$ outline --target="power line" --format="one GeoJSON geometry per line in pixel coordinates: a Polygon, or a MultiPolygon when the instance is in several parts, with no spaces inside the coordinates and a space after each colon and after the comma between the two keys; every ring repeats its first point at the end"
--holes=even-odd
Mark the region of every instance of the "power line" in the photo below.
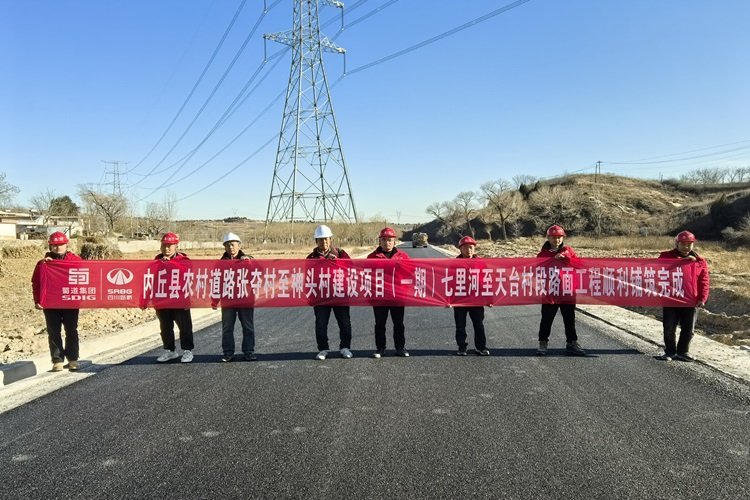
{"type": "Polygon", "coordinates": [[[440,40],[470,27],[472,27],[484,21],[496,16],[530,1],[531,0],[519,0],[501,8],[491,12],[441,34],[414,45],[390,55],[377,60],[354,69],[345,74],[353,74],[398,57],[440,40]]]}
{"type": "MultiPolygon", "coordinates": [[[[156,149],[175,123],[190,100],[218,53],[244,7],[247,0],[243,0],[234,15],[208,61],[204,67],[193,87],[165,131],[152,148],[133,168],[133,171],[140,166],[153,152],[156,149]]],[[[149,174],[153,172],[152,170],[149,174]]]]}
{"type": "MultiPolygon", "coordinates": [[[[144,176],[144,178],[150,176],[166,159],[170,155],[193,126],[212,99],[234,66],[241,55],[260,24],[267,11],[266,9],[257,20],[255,24],[223,74],[220,79],[204,102],[194,117],[172,147],[149,173],[144,176]]],[[[282,0],[276,0],[269,9],[278,4],[282,0]]]]}

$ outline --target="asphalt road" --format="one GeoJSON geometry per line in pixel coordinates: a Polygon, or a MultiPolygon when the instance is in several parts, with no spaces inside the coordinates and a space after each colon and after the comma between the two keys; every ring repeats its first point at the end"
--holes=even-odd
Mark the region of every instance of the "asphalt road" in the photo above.
{"type": "MultiPolygon", "coordinates": [[[[258,362],[219,363],[220,325],[214,325],[197,333],[194,363],[156,365],[157,351],[145,353],[0,415],[0,498],[489,498],[746,499],[750,488],[750,407],[742,389],[697,365],[660,362],[611,336],[594,319],[578,316],[579,337],[589,356],[566,357],[560,316],[554,325],[549,356],[535,357],[538,306],[486,309],[486,323],[492,357],[456,357],[452,311],[442,308],[407,308],[407,345],[412,357],[372,359],[374,323],[371,308],[352,308],[354,358],[346,361],[336,354],[325,361],[315,361],[314,316],[309,308],[256,310],[258,362]]],[[[434,249],[405,249],[415,257],[428,257],[434,249]]],[[[337,346],[337,331],[332,317],[331,344],[337,346]]]]}

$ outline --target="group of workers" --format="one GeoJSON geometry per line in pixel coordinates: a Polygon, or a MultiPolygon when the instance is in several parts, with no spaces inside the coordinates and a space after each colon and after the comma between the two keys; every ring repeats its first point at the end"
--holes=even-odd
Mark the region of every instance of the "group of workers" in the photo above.
{"type": "MultiPolygon", "coordinates": [[[[692,307],[663,307],[664,352],[659,358],[665,360],[694,361],[689,349],[697,316],[697,308],[705,304],[710,289],[707,262],[694,251],[695,236],[687,230],[676,235],[674,249],[661,253],[659,258],[684,259],[697,262],[697,303],[692,307]],[[678,324],[680,328],[679,342],[675,337],[678,324]]],[[[40,306],[40,266],[51,260],[82,260],[67,249],[69,239],[64,233],[56,232],[49,236],[49,251],[37,265],[32,278],[35,308],[44,310],[53,367],[51,371],[79,370],[78,309],[47,309],[40,306]],[[62,339],[63,326],[65,330],[65,343],[62,339]]],[[[161,363],[179,358],[182,363],[192,363],[194,345],[192,319],[189,308],[156,308],[164,351],[156,360],[161,363]],[[174,324],[179,328],[181,355],[176,351],[174,324]]],[[[253,307],[222,307],[222,362],[232,361],[235,356],[235,322],[239,317],[242,331],[241,351],[245,360],[256,361],[253,307]]],[[[315,335],[318,352],[316,359],[325,360],[331,351],[328,338],[328,324],[332,312],[339,328],[339,352],[344,359],[352,358],[351,346],[352,332],[349,306],[320,306],[313,306],[315,318],[315,335]]],[[[553,322],[559,309],[563,318],[567,354],[582,356],[587,354],[578,341],[575,322],[575,304],[542,304],[536,355],[546,355],[553,322]]],[[[374,306],[375,330],[375,349],[372,358],[385,356],[387,344],[386,330],[389,314],[393,327],[393,339],[397,357],[407,357],[404,320],[405,306],[374,306]]],[[[490,356],[484,324],[484,306],[455,306],[454,313],[457,355],[466,356],[468,352],[467,333],[467,315],[473,321],[475,354],[490,356]]],[[[564,244],[565,232],[561,226],[553,225],[546,232],[547,239],[537,257],[554,258],[566,263],[578,257],[572,248],[564,244]]],[[[327,225],[320,225],[314,231],[316,245],[307,259],[351,259],[345,251],[333,245],[333,233],[327,225]]],[[[396,248],[397,234],[391,227],[380,230],[377,248],[368,255],[367,259],[409,259],[408,255],[396,248]]],[[[160,252],[154,259],[162,261],[188,259],[187,255],[178,250],[179,237],[171,232],[162,236],[160,252]]],[[[244,260],[254,258],[242,251],[240,237],[230,232],[223,239],[224,253],[220,258],[244,260]]],[[[479,258],[475,252],[476,242],[470,235],[459,240],[459,258],[479,258]]],[[[219,307],[219,302],[211,302],[214,309],[219,307]]]]}

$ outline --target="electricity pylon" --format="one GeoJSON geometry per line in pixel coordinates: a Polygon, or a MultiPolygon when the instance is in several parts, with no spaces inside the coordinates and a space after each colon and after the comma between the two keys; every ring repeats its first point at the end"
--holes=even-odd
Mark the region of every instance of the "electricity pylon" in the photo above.
{"type": "Polygon", "coordinates": [[[357,222],[357,216],[322,59],[322,52],[346,53],[345,51],[319,32],[319,3],[343,9],[343,3],[330,0],[294,0],[294,21],[293,30],[264,36],[268,40],[292,46],[292,62],[265,225],[272,221],[302,222],[342,220],[346,222],[357,222]]]}

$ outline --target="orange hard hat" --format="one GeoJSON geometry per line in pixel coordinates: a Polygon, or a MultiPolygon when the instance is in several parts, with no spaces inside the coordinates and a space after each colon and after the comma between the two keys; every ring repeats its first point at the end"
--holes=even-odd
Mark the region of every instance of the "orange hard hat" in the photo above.
{"type": "Polygon", "coordinates": [[[172,232],[168,232],[162,237],[161,242],[168,245],[179,244],[179,236],[176,234],[172,232]]]}
{"type": "Polygon", "coordinates": [[[458,243],[459,248],[464,245],[470,245],[477,246],[476,242],[472,237],[468,236],[465,236],[460,239],[459,244],[458,243]]]}
{"type": "Polygon", "coordinates": [[[559,236],[564,237],[566,236],[565,232],[561,226],[557,225],[552,225],[554,226],[549,227],[546,233],[547,236],[559,236]]]}
{"type": "Polygon", "coordinates": [[[390,227],[386,227],[380,231],[379,237],[382,238],[397,238],[396,232],[391,228],[390,227]]]}
{"type": "Polygon", "coordinates": [[[696,238],[695,238],[694,234],[688,231],[681,231],[675,238],[675,242],[696,242],[696,238]]]}
{"type": "Polygon", "coordinates": [[[69,240],[66,234],[58,231],[51,234],[49,237],[48,243],[52,245],[57,245],[68,244],[69,240]]]}

